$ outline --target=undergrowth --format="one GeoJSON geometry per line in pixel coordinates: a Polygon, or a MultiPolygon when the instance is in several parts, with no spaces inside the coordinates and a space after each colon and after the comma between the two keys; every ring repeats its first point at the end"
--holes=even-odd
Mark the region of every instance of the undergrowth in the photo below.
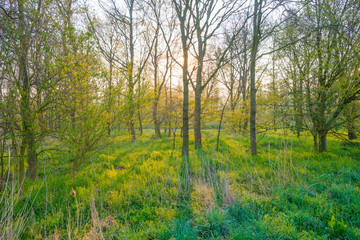
{"type": "MultiPolygon", "coordinates": [[[[329,137],[327,153],[313,154],[310,135],[297,138],[290,133],[282,132],[271,132],[259,142],[259,155],[254,157],[249,154],[248,138],[225,131],[221,137],[219,152],[215,151],[216,141],[216,130],[204,130],[204,150],[190,151],[189,164],[190,195],[183,199],[179,193],[181,182],[181,138],[176,138],[176,149],[172,151],[172,143],[170,138],[155,139],[149,128],[135,143],[130,143],[126,137],[112,137],[110,145],[87,160],[74,177],[71,173],[71,159],[66,153],[53,151],[41,156],[39,176],[35,181],[27,180],[22,188],[23,194],[18,194],[20,188],[9,181],[0,199],[0,221],[1,239],[202,239],[360,239],[360,150],[357,146],[343,145],[337,140],[329,137]]],[[[50,139],[45,147],[50,147],[59,143],[50,139]]]]}

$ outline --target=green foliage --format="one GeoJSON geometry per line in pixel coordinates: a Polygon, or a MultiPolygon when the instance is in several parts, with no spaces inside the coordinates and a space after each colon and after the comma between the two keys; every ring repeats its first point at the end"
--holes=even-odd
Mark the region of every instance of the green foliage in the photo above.
{"type": "Polygon", "coordinates": [[[170,223],[167,228],[159,232],[158,239],[161,240],[169,239],[184,240],[193,240],[197,239],[197,234],[196,230],[192,227],[192,221],[188,219],[183,218],[179,218],[170,223]]]}
{"type": "Polygon", "coordinates": [[[255,202],[249,201],[237,201],[233,204],[232,204],[228,207],[230,216],[237,221],[237,222],[242,224],[242,223],[254,220],[258,218],[258,217],[261,213],[260,211],[261,205],[259,205],[255,202]]]}
{"type": "Polygon", "coordinates": [[[347,230],[347,226],[342,220],[340,221],[336,219],[334,215],[333,214],[328,224],[329,225],[331,229],[331,233],[332,237],[336,238],[340,238],[343,237],[347,230]]]}
{"type": "Polygon", "coordinates": [[[212,208],[211,210],[207,211],[204,215],[200,215],[196,217],[195,216],[195,221],[196,227],[198,231],[199,236],[203,239],[217,239],[221,237],[228,237],[230,234],[230,230],[233,225],[234,221],[230,218],[227,211],[216,208],[212,208]]]}
{"type": "Polygon", "coordinates": [[[268,238],[273,239],[296,239],[297,237],[297,231],[291,220],[289,216],[288,216],[284,213],[277,213],[273,215],[267,215],[269,214],[264,215],[264,216],[261,222],[262,227],[268,238]]]}

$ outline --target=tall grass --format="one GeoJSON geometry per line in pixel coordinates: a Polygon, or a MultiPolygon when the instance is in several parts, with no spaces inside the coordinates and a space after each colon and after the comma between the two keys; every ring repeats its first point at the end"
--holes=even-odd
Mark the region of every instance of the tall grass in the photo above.
{"type": "Polygon", "coordinates": [[[76,177],[72,178],[70,163],[65,153],[50,152],[48,157],[43,157],[40,162],[43,166],[36,181],[26,181],[24,185],[24,195],[20,196],[14,183],[9,181],[1,199],[1,239],[8,239],[207,239],[357,239],[360,235],[360,193],[359,189],[360,175],[360,151],[354,146],[343,146],[335,139],[329,139],[329,153],[313,154],[311,150],[312,145],[308,136],[297,138],[290,132],[283,131],[269,132],[259,143],[259,155],[254,157],[249,154],[247,138],[224,131],[220,140],[220,149],[216,151],[216,130],[204,130],[204,149],[190,152],[188,161],[181,158],[181,138],[176,138],[176,150],[172,149],[171,138],[154,139],[150,129],[145,131],[144,135],[132,144],[125,137],[113,137],[112,144],[92,157],[80,168],[76,177]],[[75,198],[71,193],[72,187],[76,193],[75,198]]]}

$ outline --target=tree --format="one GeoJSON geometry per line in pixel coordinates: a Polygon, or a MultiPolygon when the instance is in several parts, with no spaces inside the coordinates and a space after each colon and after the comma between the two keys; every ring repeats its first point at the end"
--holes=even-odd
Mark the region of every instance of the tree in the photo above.
{"type": "MultiPolygon", "coordinates": [[[[121,62],[117,53],[121,50],[120,38],[116,32],[114,28],[114,24],[111,22],[112,18],[108,18],[103,22],[97,21],[95,17],[91,17],[88,12],[86,12],[89,25],[92,32],[97,43],[97,45],[105,61],[102,65],[103,70],[107,81],[107,89],[106,93],[108,106],[107,109],[108,114],[112,114],[116,111],[117,107],[115,100],[120,97],[118,96],[122,86],[122,82],[119,78],[119,66],[121,62]]],[[[107,122],[108,128],[108,135],[110,136],[111,131],[112,127],[116,125],[116,122],[107,122]]]]}
{"type": "MultiPolygon", "coordinates": [[[[228,92],[229,96],[229,100],[231,113],[231,119],[232,129],[236,134],[237,130],[246,130],[248,121],[246,108],[247,109],[248,90],[249,70],[249,46],[250,40],[249,35],[248,24],[246,24],[233,45],[230,49],[229,53],[230,59],[228,65],[221,69],[221,76],[223,80],[223,83],[228,92]],[[236,115],[236,109],[239,104],[241,105],[241,111],[236,115]]],[[[231,34],[227,37],[229,42],[231,34]]]]}
{"type": "MultiPolygon", "coordinates": [[[[59,124],[56,135],[69,153],[73,167],[72,172],[74,177],[77,170],[84,161],[93,153],[99,149],[104,142],[104,138],[107,134],[109,130],[109,122],[114,121],[115,113],[112,113],[109,108],[109,103],[114,102],[112,94],[108,94],[112,87],[112,75],[110,79],[106,75],[102,74],[102,69],[100,66],[100,53],[93,50],[98,42],[99,38],[94,39],[93,30],[94,25],[88,27],[84,29],[76,29],[73,23],[75,18],[74,13],[76,8],[75,1],[66,1],[58,5],[62,23],[61,28],[62,51],[57,58],[55,63],[58,82],[57,90],[53,97],[56,99],[56,107],[59,124]],[[106,88],[101,88],[105,82],[110,85],[106,88]]],[[[113,60],[112,56],[105,55],[109,61],[113,60]]],[[[102,49],[102,55],[106,51],[102,49]]]]}
{"type": "Polygon", "coordinates": [[[114,25],[115,32],[121,38],[122,51],[123,57],[118,57],[122,71],[127,83],[127,89],[125,93],[128,111],[128,126],[130,133],[132,142],[136,141],[135,126],[136,109],[139,108],[136,98],[136,88],[139,83],[140,85],[141,78],[152,49],[154,43],[153,39],[149,49],[147,44],[141,44],[141,40],[144,40],[144,35],[147,31],[144,31],[144,25],[142,7],[136,0],[124,0],[124,6],[120,8],[114,0],[109,0],[110,6],[106,6],[104,2],[100,4],[107,16],[112,19],[110,22],[114,25]]]}
{"type": "Polygon", "coordinates": [[[26,171],[26,175],[34,179],[37,175],[38,161],[38,149],[41,142],[49,131],[46,127],[44,116],[51,103],[51,99],[49,97],[54,89],[54,83],[52,80],[50,62],[53,56],[49,49],[49,44],[55,40],[50,34],[54,29],[53,25],[49,24],[50,18],[48,12],[53,5],[53,1],[49,1],[43,4],[39,1],[31,2],[23,0],[19,0],[5,5],[0,10],[3,17],[1,28],[2,53],[6,54],[8,60],[3,62],[2,70],[7,83],[4,99],[7,105],[4,109],[4,118],[10,134],[12,142],[12,146],[16,160],[15,165],[16,175],[20,185],[25,179],[25,160],[28,166],[26,171]]]}
{"type": "Polygon", "coordinates": [[[284,20],[280,18],[277,22],[273,22],[272,24],[267,24],[268,19],[271,14],[286,2],[280,1],[254,0],[253,11],[253,22],[251,50],[250,61],[250,149],[252,155],[257,155],[256,126],[256,91],[257,93],[256,84],[256,68],[258,59],[265,55],[272,53],[273,51],[277,51],[277,49],[272,51],[266,52],[258,56],[259,48],[260,44],[270,36],[271,36],[278,27],[282,24],[284,20]]]}
{"type": "Polygon", "coordinates": [[[239,10],[238,1],[228,1],[220,3],[214,0],[208,0],[203,2],[199,1],[195,1],[192,7],[191,16],[195,30],[196,40],[194,50],[196,62],[196,77],[195,81],[190,81],[194,90],[195,96],[194,125],[195,148],[202,148],[201,131],[201,114],[202,110],[201,105],[201,97],[204,89],[209,83],[215,77],[219,70],[224,64],[228,53],[240,30],[236,31],[226,46],[218,59],[217,65],[211,74],[205,79],[203,74],[207,53],[209,43],[216,34],[218,38],[218,30],[228,19],[233,13],[239,10]]]}
{"type": "Polygon", "coordinates": [[[255,85],[256,79],[255,72],[257,56],[258,49],[260,41],[260,25],[262,21],[262,14],[263,0],[254,0],[253,26],[253,31],[251,51],[250,64],[250,146],[252,155],[257,155],[256,129],[256,89],[255,85]]]}
{"type": "Polygon", "coordinates": [[[351,102],[353,103],[348,104],[344,110],[344,114],[346,123],[347,134],[348,136],[348,140],[353,140],[357,139],[357,131],[355,123],[356,121],[360,116],[359,107],[359,102],[357,101],[351,102]]]}
{"type": "MultiPolygon", "coordinates": [[[[151,63],[153,67],[153,79],[154,83],[153,90],[154,91],[152,116],[154,125],[155,131],[157,138],[161,138],[161,133],[160,128],[161,124],[164,120],[164,116],[161,121],[158,115],[158,110],[159,102],[164,85],[165,86],[171,66],[170,54],[170,50],[166,45],[161,43],[167,42],[169,43],[172,39],[172,32],[173,24],[171,18],[168,22],[167,37],[165,34],[162,34],[161,28],[166,22],[163,15],[163,8],[168,6],[167,5],[166,1],[160,1],[150,0],[148,4],[152,11],[153,15],[154,29],[154,43],[153,50],[151,54],[151,63]]],[[[151,45],[151,40],[149,41],[151,45]]]]}
{"type": "Polygon", "coordinates": [[[180,33],[183,58],[183,63],[177,63],[181,66],[182,70],[183,92],[183,108],[182,117],[183,115],[182,134],[183,141],[182,148],[182,154],[186,160],[189,155],[189,77],[188,79],[189,52],[192,36],[190,17],[190,9],[194,0],[172,0],[175,10],[177,18],[180,24],[180,33]]]}
{"type": "Polygon", "coordinates": [[[359,59],[357,53],[359,46],[358,36],[351,33],[358,30],[360,26],[359,16],[355,4],[345,3],[336,1],[315,1],[307,3],[302,2],[299,7],[304,11],[298,11],[294,18],[299,21],[298,25],[302,26],[296,30],[294,34],[304,46],[307,57],[299,58],[299,54],[293,50],[292,54],[294,59],[293,64],[297,64],[297,68],[300,72],[300,76],[304,84],[305,98],[306,114],[310,121],[307,126],[314,138],[314,151],[319,152],[327,151],[327,134],[339,124],[339,116],[350,103],[359,98],[360,88],[360,82],[358,76],[358,70],[359,59]],[[302,73],[301,69],[306,70],[302,73]]]}

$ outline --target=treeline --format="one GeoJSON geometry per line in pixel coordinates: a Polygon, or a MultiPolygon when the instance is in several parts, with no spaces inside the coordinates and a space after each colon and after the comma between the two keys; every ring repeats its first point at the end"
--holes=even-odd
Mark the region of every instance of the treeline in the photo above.
{"type": "MultiPolygon", "coordinates": [[[[0,134],[3,156],[5,151],[11,153],[11,167],[20,184],[26,176],[36,179],[39,155],[46,154],[45,142],[56,138],[61,144],[62,151],[68,151],[73,163],[73,173],[95,151],[106,144],[111,133],[129,134],[132,143],[143,131],[144,125],[153,125],[156,137],[161,138],[163,134],[161,128],[167,129],[166,135],[175,137],[177,129],[182,138],[182,154],[188,162],[190,122],[194,130],[194,144],[196,149],[202,149],[202,125],[206,120],[215,123],[225,114],[225,126],[237,134],[249,136],[252,154],[257,155],[257,133],[270,129],[289,128],[299,136],[304,131],[310,132],[314,138],[314,152],[323,152],[327,150],[326,140],[329,133],[340,135],[346,131],[349,140],[355,139],[358,131],[360,84],[360,18],[358,1],[325,0],[315,1],[288,1],[190,0],[126,0],[118,2],[111,0],[100,1],[94,12],[89,3],[73,0],[0,0],[1,23],[0,28],[0,134]]],[[[2,170],[5,165],[2,156],[2,170]]]]}

